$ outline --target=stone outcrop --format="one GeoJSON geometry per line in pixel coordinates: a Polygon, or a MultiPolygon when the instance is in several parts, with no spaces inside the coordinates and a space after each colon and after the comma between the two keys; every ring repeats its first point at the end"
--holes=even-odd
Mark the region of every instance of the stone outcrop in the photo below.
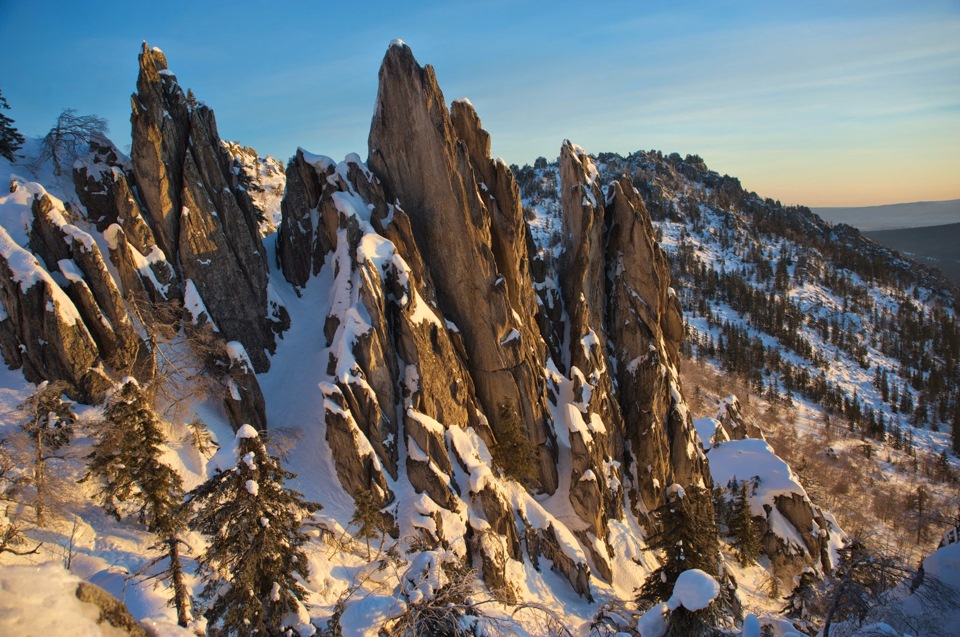
{"type": "Polygon", "coordinates": [[[267,285],[268,266],[258,227],[259,214],[246,190],[239,184],[232,159],[220,140],[212,110],[202,104],[190,103],[167,64],[164,54],[143,44],[136,94],[132,98],[132,169],[158,245],[169,261],[176,266],[182,279],[191,279],[211,316],[226,340],[241,342],[258,373],[270,368],[267,353],[275,350],[276,337],[289,323],[285,309],[270,299],[267,285]]]}
{"type": "Polygon", "coordinates": [[[64,380],[71,386],[70,394],[75,399],[91,402],[100,401],[111,384],[99,359],[99,350],[74,303],[31,253],[18,246],[0,226],[0,301],[4,310],[0,322],[0,342],[6,362],[13,369],[21,368],[29,381],[39,383],[45,380],[64,380]]]}
{"type": "MultiPolygon", "coordinates": [[[[381,180],[387,201],[397,200],[409,216],[411,228],[436,292],[438,309],[458,327],[469,355],[467,362],[479,400],[495,434],[500,434],[501,405],[517,410],[539,455],[539,483],[548,493],[557,489],[556,458],[552,453],[543,404],[544,350],[531,315],[531,290],[523,283],[527,273],[511,255],[526,247],[522,232],[516,232],[515,214],[519,207],[517,186],[485,184],[474,169],[492,170],[485,146],[477,141],[482,129],[464,112],[460,128],[473,137],[469,144],[460,139],[431,67],[420,67],[408,46],[396,43],[389,48],[381,66],[378,96],[368,142],[370,170],[381,180]],[[489,202],[494,203],[503,223],[492,224],[489,202]],[[494,252],[493,235],[499,236],[499,261],[494,252]],[[451,241],[458,242],[455,250],[448,247],[451,241]],[[483,197],[483,188],[494,197],[483,197]]],[[[513,180],[506,172],[499,172],[503,180],[513,180]]]]}
{"type": "Polygon", "coordinates": [[[617,363],[618,396],[633,454],[640,474],[640,492],[648,509],[659,504],[662,496],[655,481],[663,486],[675,482],[686,485],[696,484],[700,477],[709,475],[679,388],[679,346],[684,334],[681,308],[670,286],[668,266],[664,254],[655,241],[651,222],[642,200],[629,178],[623,177],[608,187],[606,199],[607,212],[606,277],[608,284],[606,303],[606,327],[617,363]],[[651,475],[641,475],[645,468],[651,475]]]}
{"type": "Polygon", "coordinates": [[[41,256],[49,272],[59,272],[65,279],[64,290],[72,298],[96,344],[101,358],[121,376],[132,373],[142,380],[151,378],[154,368],[152,355],[145,355],[147,348],[135,332],[117,285],[108,271],[99,249],[92,236],[66,221],[64,209],[50,195],[34,198],[31,234],[31,247],[35,253],[41,256]],[[135,372],[133,364],[139,360],[146,365],[135,372]]]}
{"type": "Polygon", "coordinates": [[[615,553],[610,538],[610,523],[629,513],[648,526],[647,512],[663,502],[657,484],[709,485],[701,454],[687,455],[696,439],[680,393],[676,364],[683,331],[676,300],[669,294],[665,260],[655,243],[649,219],[628,181],[603,192],[595,166],[585,152],[567,142],[562,149],[564,252],[534,280],[530,266],[531,242],[516,181],[504,162],[490,158],[490,140],[470,102],[458,99],[448,111],[431,67],[420,67],[407,46],[395,42],[384,56],[366,166],[354,155],[339,163],[301,150],[289,161],[277,243],[278,264],[297,290],[330,267],[332,306],[323,324],[329,382],[323,383],[326,437],[341,485],[354,497],[363,489],[377,495],[384,512],[400,511],[389,523],[402,533],[411,526],[426,544],[470,554],[490,590],[507,602],[517,597],[508,573],[525,559],[549,561],[581,596],[591,597],[591,575],[613,582],[615,553]],[[532,488],[540,500],[502,486],[507,460],[490,461],[518,421],[532,453],[532,488]],[[419,496],[413,517],[393,507],[392,484],[406,480],[419,496]]]}
{"type": "Polygon", "coordinates": [[[286,188],[281,205],[281,220],[278,228],[277,249],[277,259],[287,281],[299,288],[305,286],[310,277],[319,273],[324,258],[336,243],[336,225],[328,227],[325,222],[334,219],[329,209],[326,214],[320,214],[321,194],[327,186],[327,178],[332,176],[336,163],[326,157],[313,155],[299,148],[296,154],[289,162],[286,171],[286,188]]]}

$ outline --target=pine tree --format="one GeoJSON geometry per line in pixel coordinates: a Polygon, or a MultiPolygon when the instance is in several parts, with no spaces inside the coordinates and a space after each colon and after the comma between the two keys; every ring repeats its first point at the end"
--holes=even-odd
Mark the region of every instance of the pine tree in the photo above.
{"type": "Polygon", "coordinates": [[[118,520],[122,518],[120,503],[139,504],[138,521],[146,525],[149,530],[162,533],[182,501],[182,480],[175,470],[160,461],[165,440],[160,420],[135,380],[129,380],[110,397],[104,413],[104,431],[101,439],[90,456],[89,476],[99,477],[104,481],[99,494],[103,508],[118,520]]]}
{"type": "Polygon", "coordinates": [[[496,430],[497,444],[493,450],[493,459],[507,477],[515,480],[526,486],[532,486],[537,482],[538,467],[535,448],[531,442],[516,407],[508,403],[501,403],[499,407],[499,419],[496,430]]]}
{"type": "Polygon", "coordinates": [[[796,583],[791,593],[785,598],[786,604],[780,611],[784,616],[801,624],[798,628],[810,628],[813,617],[813,606],[818,597],[817,588],[821,580],[812,568],[806,567],[795,579],[796,583]]]}
{"type": "Polygon", "coordinates": [[[640,589],[638,598],[659,601],[670,599],[677,577],[685,570],[697,568],[716,578],[719,574],[719,548],[710,497],[706,492],[692,488],[685,490],[673,484],[668,490],[667,502],[654,513],[662,528],[648,541],[649,548],[665,551],[665,562],[650,574],[640,589]]]}
{"type": "Polygon", "coordinates": [[[283,623],[287,616],[298,611],[307,592],[295,576],[308,577],[307,558],[303,548],[308,538],[301,529],[305,517],[320,509],[320,504],[306,501],[299,492],[284,487],[284,481],[295,476],[281,467],[277,458],[269,455],[254,428],[245,424],[236,434],[238,464],[231,470],[219,472],[188,494],[189,503],[197,509],[190,525],[210,539],[210,546],[199,562],[204,571],[204,587],[200,596],[208,605],[205,613],[210,626],[239,637],[286,634],[291,629],[283,623]]]}
{"type": "Polygon", "coordinates": [[[360,490],[355,497],[356,510],[350,521],[350,526],[356,526],[358,530],[354,533],[355,537],[365,540],[368,562],[371,558],[370,540],[382,537],[385,530],[382,515],[372,492],[368,490],[360,490]]]}
{"type": "Polygon", "coordinates": [[[13,126],[14,120],[5,115],[2,111],[10,108],[6,100],[0,90],[0,155],[12,163],[14,160],[14,153],[19,150],[24,142],[24,136],[13,126]]]}
{"type": "Polygon", "coordinates": [[[180,557],[181,535],[185,527],[182,480],[175,470],[160,461],[165,440],[160,420],[135,380],[128,380],[110,398],[104,413],[105,428],[102,438],[92,453],[88,476],[100,477],[104,482],[99,494],[104,510],[121,520],[121,502],[139,505],[138,520],[158,536],[158,542],[151,549],[160,551],[161,555],[149,563],[148,568],[166,559],[168,566],[154,577],[170,582],[174,595],[171,601],[177,610],[178,623],[185,628],[189,618],[189,597],[180,557]]]}
{"type": "Polygon", "coordinates": [[[747,566],[755,563],[759,556],[761,547],[756,528],[753,524],[748,489],[749,480],[740,481],[739,487],[734,494],[731,517],[731,530],[738,553],[738,560],[741,566],[747,566]]]}
{"type": "Polygon", "coordinates": [[[22,428],[28,435],[34,447],[34,456],[33,479],[36,495],[34,507],[38,526],[43,526],[47,491],[45,471],[48,454],[56,451],[69,443],[76,417],[70,409],[72,404],[63,400],[63,393],[67,385],[62,382],[51,383],[44,381],[38,386],[36,391],[19,407],[27,416],[22,428]]]}

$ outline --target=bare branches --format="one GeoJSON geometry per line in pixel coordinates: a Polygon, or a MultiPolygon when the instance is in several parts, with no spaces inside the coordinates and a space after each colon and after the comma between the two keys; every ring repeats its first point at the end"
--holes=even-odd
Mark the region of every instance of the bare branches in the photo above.
{"type": "Polygon", "coordinates": [[[62,175],[62,163],[68,159],[76,160],[95,138],[105,136],[108,131],[108,125],[106,120],[95,115],[78,115],[76,109],[68,108],[63,110],[57,119],[56,123],[44,137],[41,143],[40,153],[37,160],[39,164],[52,159],[56,175],[62,175]]]}
{"type": "Polygon", "coordinates": [[[0,529],[0,554],[9,553],[19,556],[24,556],[38,553],[43,543],[39,543],[33,548],[29,550],[19,550],[15,547],[26,543],[26,539],[19,524],[11,523],[0,529]]]}

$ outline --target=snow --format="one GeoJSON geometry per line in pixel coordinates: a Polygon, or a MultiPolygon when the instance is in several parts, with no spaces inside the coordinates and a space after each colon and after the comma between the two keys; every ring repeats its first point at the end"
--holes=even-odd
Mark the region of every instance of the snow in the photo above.
{"type": "Polygon", "coordinates": [[[667,606],[672,610],[680,606],[695,612],[706,608],[719,594],[719,583],[710,575],[699,569],[690,569],[681,573],[677,578],[671,598],[667,602],[667,606]]]}
{"type": "Polygon", "coordinates": [[[776,496],[797,494],[805,500],[809,500],[806,493],[787,463],[777,456],[772,448],[766,441],[758,439],[745,439],[726,442],[710,450],[708,456],[712,477],[717,484],[726,485],[733,477],[740,481],[760,477],[756,498],[751,498],[751,510],[754,516],[764,516],[763,504],[774,506],[776,496]]]}
{"type": "MultiPolygon", "coordinates": [[[[100,608],[91,603],[81,602],[76,595],[77,587],[82,580],[75,574],[67,570],[58,562],[48,562],[35,565],[0,565],[0,634],[12,636],[17,635],[68,635],[72,637],[124,637],[127,633],[105,622],[99,624],[100,608]]],[[[142,623],[150,627],[157,637],[189,637],[193,632],[159,618],[153,618],[142,623]]]]}
{"type": "MultiPolygon", "coordinates": [[[[710,450],[714,443],[714,436],[723,431],[720,425],[720,421],[715,418],[707,417],[695,419],[693,423],[694,427],[697,432],[704,450],[710,450]]],[[[727,439],[724,433],[723,438],[727,439]]]]}
{"type": "Polygon", "coordinates": [[[244,424],[237,430],[236,435],[237,440],[245,439],[258,438],[259,436],[255,428],[248,424],[244,424]]]}
{"type": "Polygon", "coordinates": [[[257,496],[259,492],[259,486],[257,481],[250,479],[245,482],[245,487],[249,494],[253,496],[257,496]]]}
{"type": "Polygon", "coordinates": [[[401,39],[397,38],[390,41],[389,46],[390,47],[405,47],[407,46],[405,42],[401,39]]]}
{"type": "Polygon", "coordinates": [[[742,637],[761,637],[761,628],[759,620],[756,615],[751,613],[744,618],[742,631],[741,633],[742,637]]]}
{"type": "MultiPolygon", "coordinates": [[[[219,331],[213,323],[210,315],[192,279],[186,279],[184,285],[184,307],[190,314],[191,320],[194,324],[198,324],[204,321],[210,322],[213,326],[215,330],[219,331]]],[[[137,251],[131,247],[132,252],[137,251]]]]}
{"type": "Polygon", "coordinates": [[[0,633],[7,635],[72,635],[76,637],[99,637],[105,635],[122,635],[119,630],[104,629],[96,623],[100,610],[92,604],[81,602],[74,593],[81,579],[54,562],[49,562],[38,566],[0,566],[0,633]]]}

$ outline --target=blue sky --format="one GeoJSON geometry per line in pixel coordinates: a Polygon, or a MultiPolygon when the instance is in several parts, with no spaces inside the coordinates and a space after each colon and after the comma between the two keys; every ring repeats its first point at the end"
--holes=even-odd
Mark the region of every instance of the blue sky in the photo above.
{"type": "Polygon", "coordinates": [[[404,38],[421,64],[433,64],[447,101],[468,96],[493,138],[493,153],[511,163],[531,163],[538,155],[555,158],[565,137],[594,152],[651,149],[701,155],[713,169],[739,177],[747,188],[788,203],[814,205],[857,205],[960,198],[960,1],[708,2],[416,2],[154,2],[56,2],[0,0],[0,86],[18,126],[26,135],[42,135],[65,106],[106,117],[118,146],[129,145],[129,97],[135,87],[138,49],[143,39],[163,49],[180,82],[216,111],[221,135],[286,160],[299,146],[338,158],[351,151],[366,156],[366,138],[377,89],[377,70],[390,39],[404,38]]]}

